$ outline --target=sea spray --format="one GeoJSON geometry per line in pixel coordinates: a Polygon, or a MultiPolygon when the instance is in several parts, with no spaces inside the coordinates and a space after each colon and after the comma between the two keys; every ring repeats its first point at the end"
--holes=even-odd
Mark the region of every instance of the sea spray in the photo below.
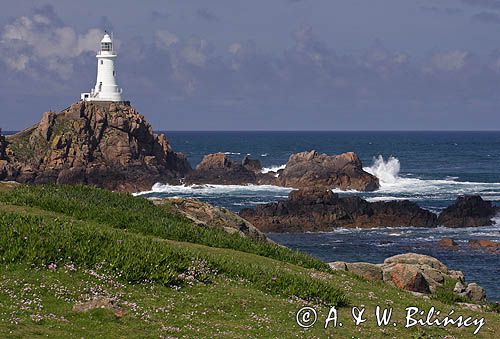
{"type": "Polygon", "coordinates": [[[397,182],[399,178],[400,166],[400,161],[396,157],[390,156],[386,162],[381,154],[377,157],[374,157],[374,161],[373,165],[369,167],[365,167],[364,170],[369,173],[376,176],[382,184],[386,183],[393,184],[397,182]]]}

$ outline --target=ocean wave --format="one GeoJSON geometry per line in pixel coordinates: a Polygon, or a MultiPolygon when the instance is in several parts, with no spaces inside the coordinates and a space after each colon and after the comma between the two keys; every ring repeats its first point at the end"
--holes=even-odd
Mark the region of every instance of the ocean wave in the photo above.
{"type": "Polygon", "coordinates": [[[263,167],[261,173],[265,173],[263,174],[270,172],[278,172],[280,170],[284,169],[286,166],[286,164],[282,164],[284,165],[275,165],[268,167],[263,167]]]}
{"type": "Polygon", "coordinates": [[[223,152],[223,154],[228,155],[241,155],[241,153],[239,152],[223,152]]]}
{"type": "Polygon", "coordinates": [[[378,194],[387,194],[391,196],[408,197],[412,200],[418,200],[419,198],[430,199],[455,199],[457,195],[472,194],[478,194],[490,200],[495,200],[500,194],[500,183],[471,182],[467,181],[457,181],[458,178],[449,176],[443,179],[423,179],[416,177],[404,177],[400,176],[400,171],[401,167],[399,159],[392,156],[385,160],[381,155],[375,157],[372,166],[362,168],[367,172],[374,175],[379,179],[380,187],[375,193],[378,194]]]}
{"type": "Polygon", "coordinates": [[[150,191],[141,192],[133,194],[137,196],[155,194],[176,194],[201,196],[226,194],[232,194],[236,196],[243,194],[260,193],[269,192],[274,195],[286,197],[293,189],[289,188],[270,185],[192,185],[188,186],[182,185],[172,185],[159,183],[155,183],[150,191]]]}

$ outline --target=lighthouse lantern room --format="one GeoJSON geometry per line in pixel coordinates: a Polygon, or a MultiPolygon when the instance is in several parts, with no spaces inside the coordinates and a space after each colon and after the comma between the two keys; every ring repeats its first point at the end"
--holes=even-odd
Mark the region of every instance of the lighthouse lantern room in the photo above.
{"type": "Polygon", "coordinates": [[[91,91],[90,93],[81,93],[81,99],[85,101],[108,101],[115,102],[122,101],[122,89],[118,87],[116,81],[115,60],[117,56],[114,50],[113,43],[111,36],[106,32],[102,40],[101,41],[100,50],[96,56],[98,61],[97,66],[97,78],[95,87],[91,91]]]}

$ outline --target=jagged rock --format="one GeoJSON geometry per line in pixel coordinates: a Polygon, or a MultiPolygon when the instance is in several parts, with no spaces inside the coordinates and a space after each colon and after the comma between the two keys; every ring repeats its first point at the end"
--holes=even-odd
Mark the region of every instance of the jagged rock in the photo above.
{"type": "Polygon", "coordinates": [[[254,184],[256,183],[256,174],[255,172],[236,162],[223,153],[212,154],[206,155],[198,165],[195,170],[190,173],[185,179],[185,184],[219,184],[223,185],[254,184]]]}
{"type": "Polygon", "coordinates": [[[338,227],[350,228],[359,227],[395,227],[402,226],[433,227],[437,218],[434,214],[419,207],[414,203],[407,201],[396,201],[371,203],[358,197],[340,197],[330,190],[323,187],[314,187],[292,191],[289,195],[288,200],[267,204],[259,205],[254,209],[244,209],[239,212],[241,216],[249,221],[263,232],[292,232],[329,231],[338,227]]]}
{"type": "Polygon", "coordinates": [[[227,233],[239,233],[240,235],[249,237],[258,240],[268,240],[266,236],[250,223],[236,214],[224,208],[215,207],[209,204],[196,199],[188,198],[164,198],[152,200],[156,204],[167,204],[191,220],[198,225],[204,227],[211,227],[224,229],[227,233]]]}
{"type": "Polygon", "coordinates": [[[150,124],[133,108],[128,103],[88,102],[79,101],[60,113],[47,112],[43,116],[39,124],[7,138],[6,155],[8,173],[3,179],[32,183],[47,183],[51,182],[73,184],[77,183],[88,184],[113,190],[128,191],[149,190],[155,182],[179,183],[179,179],[191,171],[188,161],[182,154],[173,152],[165,136],[155,134],[150,124]]]}
{"type": "Polygon", "coordinates": [[[188,175],[185,180],[185,184],[264,184],[298,188],[313,186],[320,186],[332,188],[353,189],[364,191],[373,191],[379,187],[378,179],[372,175],[364,171],[360,160],[356,154],[352,152],[334,156],[318,153],[311,151],[291,155],[284,170],[276,172],[261,173],[262,169],[260,161],[251,159],[247,155],[240,164],[231,159],[226,154],[220,153],[206,155],[198,165],[195,170],[188,175]]]}
{"type": "Polygon", "coordinates": [[[485,201],[479,196],[466,196],[457,197],[457,199],[454,203],[443,210],[439,216],[437,221],[438,225],[449,227],[465,227],[488,226],[494,223],[492,219],[498,212],[496,207],[490,201],[485,201]]]}
{"type": "Polygon", "coordinates": [[[256,173],[260,173],[262,170],[262,166],[259,160],[250,159],[248,155],[244,157],[244,158],[242,161],[242,166],[248,170],[252,171],[256,173]]]}
{"type": "Polygon", "coordinates": [[[284,170],[280,174],[277,180],[278,185],[288,187],[301,188],[313,186],[323,186],[331,188],[338,188],[346,190],[352,189],[360,191],[373,191],[379,188],[379,183],[377,178],[363,170],[361,161],[355,153],[351,152],[338,155],[333,155],[319,154],[315,151],[310,151],[291,155],[284,170]]]}

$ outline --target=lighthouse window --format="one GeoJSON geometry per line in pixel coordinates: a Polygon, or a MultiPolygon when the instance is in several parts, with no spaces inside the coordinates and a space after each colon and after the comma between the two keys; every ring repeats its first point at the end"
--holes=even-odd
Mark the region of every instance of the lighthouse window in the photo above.
{"type": "Polygon", "coordinates": [[[101,44],[101,50],[104,51],[112,51],[112,43],[108,42],[104,42],[102,43],[101,44]]]}
{"type": "Polygon", "coordinates": [[[101,65],[103,64],[103,60],[100,61],[101,65]]]}
{"type": "Polygon", "coordinates": [[[113,75],[114,77],[116,73],[114,72],[116,71],[113,71],[113,75]]]}

